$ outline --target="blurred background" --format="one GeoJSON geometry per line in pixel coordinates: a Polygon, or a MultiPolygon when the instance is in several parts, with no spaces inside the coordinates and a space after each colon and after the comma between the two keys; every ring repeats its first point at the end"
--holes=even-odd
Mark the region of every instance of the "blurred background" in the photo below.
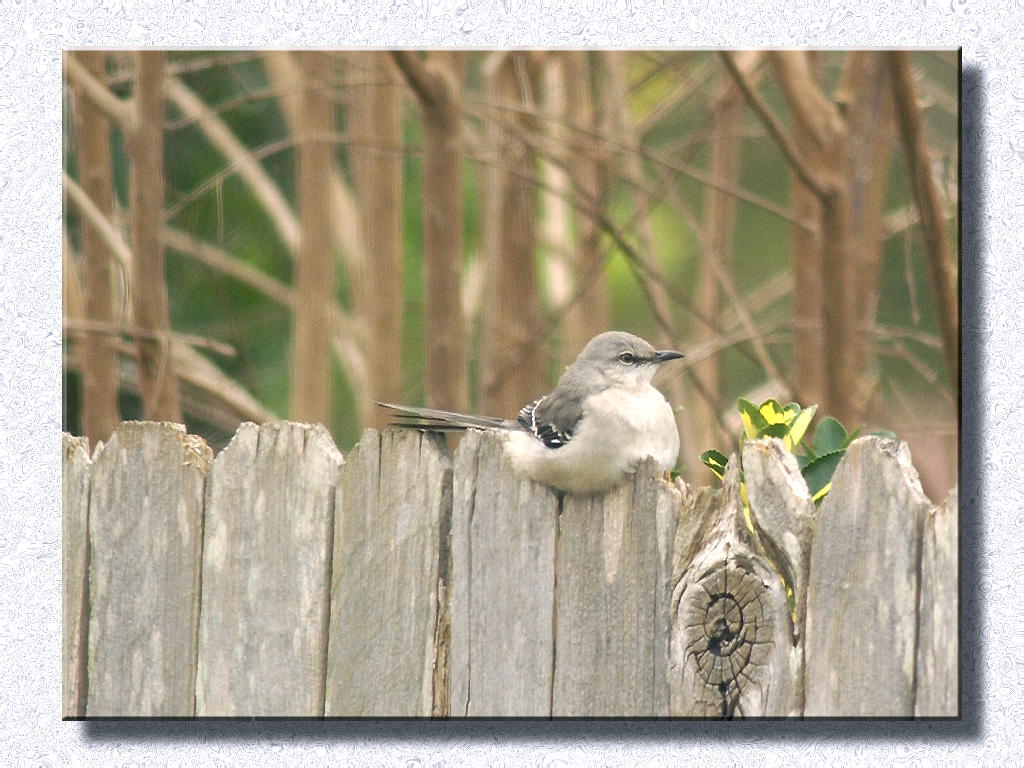
{"type": "Polygon", "coordinates": [[[734,452],[740,428],[735,399],[797,401],[854,427],[889,429],[908,442],[928,497],[940,501],[957,480],[959,374],[958,51],[251,51],[83,51],[64,52],[63,428],[97,443],[126,418],[180,421],[219,451],[242,421],[288,419],[326,424],[342,452],[388,420],[373,401],[419,404],[509,417],[549,389],[591,336],[608,329],[626,330],[687,354],[656,382],[677,409],[682,445],[679,468],[690,482],[714,482],[697,457],[705,448],[734,452]]]}

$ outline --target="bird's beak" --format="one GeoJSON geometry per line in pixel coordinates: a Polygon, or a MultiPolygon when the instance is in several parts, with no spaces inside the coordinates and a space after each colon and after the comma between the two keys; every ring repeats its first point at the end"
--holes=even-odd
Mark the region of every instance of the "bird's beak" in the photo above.
{"type": "Polygon", "coordinates": [[[672,350],[661,350],[656,353],[653,358],[653,362],[660,363],[667,361],[684,357],[684,354],[680,352],[672,350]]]}

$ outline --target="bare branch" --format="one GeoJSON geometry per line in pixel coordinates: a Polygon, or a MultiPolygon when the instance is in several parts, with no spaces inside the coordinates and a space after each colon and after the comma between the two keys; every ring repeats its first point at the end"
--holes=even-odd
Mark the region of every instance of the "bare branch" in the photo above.
{"type": "Polygon", "coordinates": [[[959,347],[958,334],[959,316],[953,267],[954,260],[949,247],[941,204],[931,171],[929,150],[924,140],[921,116],[916,98],[908,51],[890,52],[889,59],[897,117],[911,184],[920,213],[922,230],[926,247],[928,272],[943,349],[947,373],[954,384],[954,392],[959,391],[959,347]]]}
{"type": "Polygon", "coordinates": [[[810,134],[818,145],[824,147],[833,143],[837,137],[845,134],[845,126],[836,106],[825,98],[820,88],[811,75],[806,52],[797,50],[775,50],[768,53],[769,59],[772,63],[794,119],[810,134]]]}
{"type": "Polygon", "coordinates": [[[126,275],[130,273],[130,266],[132,259],[131,251],[119,233],[78,184],[64,171],[62,177],[62,188],[64,193],[83,218],[97,233],[102,239],[108,250],[117,260],[126,275]]]}
{"type": "Polygon", "coordinates": [[[403,50],[390,51],[406,82],[414,92],[419,102],[425,106],[434,105],[441,96],[441,88],[437,73],[431,69],[417,51],[403,50]]]}
{"type": "Polygon", "coordinates": [[[173,332],[159,332],[133,325],[113,323],[85,319],[67,318],[61,323],[64,329],[78,332],[109,335],[124,335],[139,338],[153,339],[166,342],[175,341],[199,348],[207,349],[217,354],[227,357],[234,357],[238,354],[234,347],[214,340],[198,336],[173,332]]]}
{"type": "Polygon", "coordinates": [[[227,254],[215,247],[200,241],[177,229],[167,228],[165,232],[165,243],[168,248],[193,257],[220,272],[232,277],[249,286],[291,310],[294,303],[294,294],[287,286],[241,260],[227,254]]]}
{"type": "Polygon", "coordinates": [[[293,257],[297,251],[299,239],[299,223],[283,195],[255,157],[237,138],[220,117],[179,80],[175,78],[168,78],[166,88],[168,96],[182,112],[193,118],[209,140],[226,158],[250,187],[268,214],[284,244],[293,257]]]}
{"type": "Polygon", "coordinates": [[[79,87],[91,104],[120,129],[127,133],[135,129],[136,113],[131,102],[124,101],[116,96],[104,85],[89,73],[71,51],[65,51],[63,57],[63,75],[70,83],[79,87]]]}
{"type": "Polygon", "coordinates": [[[823,184],[818,180],[774,114],[756,91],[736,64],[731,53],[723,51],[720,56],[739,87],[748,103],[758,116],[781,149],[792,167],[797,173],[802,181],[818,195],[826,193],[823,184]]]}
{"type": "MultiPolygon", "coordinates": [[[[641,145],[637,150],[648,160],[764,210],[794,225],[810,232],[817,232],[817,223],[793,215],[783,207],[762,196],[707,173],[687,163],[667,158],[665,154],[641,145]]],[[[521,105],[497,104],[490,100],[476,96],[466,96],[465,101],[466,113],[485,121],[492,119],[486,110],[504,111],[509,113],[529,115],[562,128],[580,133],[590,139],[589,143],[580,142],[580,147],[587,146],[586,157],[597,158],[599,152],[632,152],[630,145],[615,140],[602,133],[574,123],[557,120],[546,114],[521,105]]],[[[524,137],[539,151],[555,157],[560,154],[560,146],[545,133],[539,133],[534,138],[524,137]],[[541,145],[541,141],[548,141],[546,146],[541,145]]],[[[518,130],[512,120],[505,120],[500,123],[505,130],[514,132],[518,130]]],[[[559,161],[564,168],[569,165],[562,157],[559,161]]],[[[625,179],[631,183],[637,183],[632,179],[625,179]]]]}

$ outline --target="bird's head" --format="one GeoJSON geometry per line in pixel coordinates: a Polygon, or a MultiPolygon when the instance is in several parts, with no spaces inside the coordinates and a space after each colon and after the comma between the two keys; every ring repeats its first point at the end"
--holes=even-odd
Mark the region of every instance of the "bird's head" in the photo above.
{"type": "Polygon", "coordinates": [[[587,344],[571,367],[583,371],[589,369],[607,385],[635,388],[649,385],[660,363],[683,357],[682,353],[671,350],[657,350],[645,340],[628,333],[617,331],[609,331],[596,336],[587,344]]]}

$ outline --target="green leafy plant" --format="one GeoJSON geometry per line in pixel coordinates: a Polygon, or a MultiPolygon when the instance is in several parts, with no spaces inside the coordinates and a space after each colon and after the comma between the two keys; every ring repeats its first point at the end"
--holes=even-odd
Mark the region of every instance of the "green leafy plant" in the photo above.
{"type": "MultiPolygon", "coordinates": [[[[740,397],[737,404],[744,430],[741,440],[774,437],[780,439],[787,450],[794,454],[815,504],[819,505],[829,491],[833,474],[847,448],[861,431],[860,427],[848,433],[841,423],[831,417],[826,417],[819,423],[810,446],[803,439],[817,410],[817,404],[804,408],[795,402],[782,407],[774,398],[766,400],[758,406],[740,397]]],[[[723,478],[728,458],[715,449],[701,453],[700,459],[719,479],[723,478]]],[[[746,498],[741,472],[741,491],[745,508],[746,498]]],[[[895,437],[891,432],[875,432],[878,436],[895,437]]]]}

